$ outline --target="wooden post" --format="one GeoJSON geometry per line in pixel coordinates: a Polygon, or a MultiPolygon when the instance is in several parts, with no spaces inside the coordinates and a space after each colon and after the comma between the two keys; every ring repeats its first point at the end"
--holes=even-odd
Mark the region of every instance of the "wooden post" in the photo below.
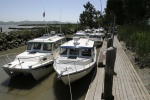
{"type": "Polygon", "coordinates": [[[107,38],[111,38],[111,34],[113,33],[108,33],[107,36],[107,38]]]}
{"type": "Polygon", "coordinates": [[[2,32],[1,28],[3,27],[0,27],[0,32],[2,32]]]}
{"type": "Polygon", "coordinates": [[[113,46],[112,42],[113,44],[113,39],[111,38],[110,37],[107,41],[107,48],[111,47],[112,46],[113,46]]]}
{"type": "Polygon", "coordinates": [[[106,51],[106,62],[105,71],[104,86],[104,93],[102,95],[102,99],[107,100],[114,100],[114,96],[112,94],[113,80],[114,67],[115,63],[116,55],[116,50],[118,50],[114,47],[109,47],[106,51]]]}

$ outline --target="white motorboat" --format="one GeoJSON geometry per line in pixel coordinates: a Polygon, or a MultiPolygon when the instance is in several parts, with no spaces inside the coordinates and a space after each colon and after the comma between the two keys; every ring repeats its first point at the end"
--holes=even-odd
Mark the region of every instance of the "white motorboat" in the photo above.
{"type": "Polygon", "coordinates": [[[53,33],[51,34],[47,34],[43,35],[43,37],[36,38],[32,40],[28,41],[27,46],[27,50],[24,52],[16,56],[15,60],[11,62],[4,65],[3,68],[6,73],[11,77],[12,77],[18,74],[22,73],[26,75],[31,74],[37,80],[38,80],[44,76],[49,73],[53,70],[53,67],[49,65],[52,64],[55,58],[59,55],[60,51],[60,45],[67,41],[66,40],[65,37],[59,36],[53,33]]]}
{"type": "Polygon", "coordinates": [[[83,31],[77,31],[74,35],[73,37],[86,38],[88,37],[87,34],[83,31]]]}
{"type": "Polygon", "coordinates": [[[89,35],[89,39],[93,41],[94,41],[94,45],[97,46],[102,44],[103,43],[103,39],[101,35],[102,34],[97,33],[93,33],[89,35]]]}
{"type": "Polygon", "coordinates": [[[55,60],[53,65],[54,69],[58,75],[59,80],[60,79],[67,85],[83,77],[89,73],[94,67],[96,63],[96,47],[94,45],[94,41],[89,40],[88,38],[84,38],[74,37],[73,40],[71,40],[64,44],[60,46],[61,50],[61,52],[57,59],[55,60]]]}
{"type": "Polygon", "coordinates": [[[101,28],[97,29],[95,29],[93,33],[89,35],[89,39],[94,41],[95,45],[97,46],[102,44],[105,37],[104,30],[101,28]]]}
{"type": "Polygon", "coordinates": [[[100,27],[102,28],[95,29],[93,33],[97,33],[101,35],[102,39],[103,37],[104,39],[105,35],[104,31],[105,33],[104,28],[100,27]]]}
{"type": "Polygon", "coordinates": [[[88,36],[92,33],[94,32],[90,29],[85,29],[85,32],[88,36]]]}

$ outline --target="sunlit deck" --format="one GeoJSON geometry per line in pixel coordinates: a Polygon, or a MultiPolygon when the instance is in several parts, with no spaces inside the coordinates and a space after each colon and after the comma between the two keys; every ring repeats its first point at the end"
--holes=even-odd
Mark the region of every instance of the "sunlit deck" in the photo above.
{"type": "MultiPolygon", "coordinates": [[[[117,75],[114,75],[113,80],[113,88],[112,95],[114,96],[114,100],[150,100],[150,95],[144,85],[141,80],[127,56],[122,48],[121,44],[120,43],[116,37],[114,39],[114,46],[117,47],[117,52],[116,57],[115,68],[114,70],[117,75]]],[[[105,72],[103,67],[97,67],[97,72],[95,77],[93,81],[89,87],[89,89],[86,96],[85,100],[101,100],[101,96],[104,90],[104,72],[105,72]]],[[[103,49],[105,49],[107,44],[104,41],[102,48],[103,49]]]]}

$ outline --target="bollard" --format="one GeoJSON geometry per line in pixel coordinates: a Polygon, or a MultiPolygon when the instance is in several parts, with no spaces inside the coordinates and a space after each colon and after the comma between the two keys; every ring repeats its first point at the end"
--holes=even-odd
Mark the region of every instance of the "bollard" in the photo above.
{"type": "Polygon", "coordinates": [[[106,62],[105,71],[104,86],[104,93],[102,95],[102,99],[107,100],[114,100],[114,96],[112,94],[113,80],[114,66],[115,65],[116,53],[117,49],[114,47],[109,47],[106,52],[106,62]]]}

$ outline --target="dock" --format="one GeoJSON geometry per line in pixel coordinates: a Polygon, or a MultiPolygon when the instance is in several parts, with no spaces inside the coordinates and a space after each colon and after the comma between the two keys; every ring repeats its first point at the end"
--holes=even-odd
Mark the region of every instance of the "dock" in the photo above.
{"type": "MultiPolygon", "coordinates": [[[[112,92],[113,97],[114,95],[114,100],[150,100],[150,95],[141,80],[133,66],[122,48],[121,44],[120,43],[116,37],[114,37],[114,47],[118,48],[117,49],[115,65],[114,70],[113,83],[112,92]]],[[[101,66],[97,67],[97,72],[95,77],[91,83],[89,87],[88,91],[86,95],[85,100],[105,100],[103,99],[102,98],[102,94],[104,91],[104,76],[105,70],[103,66],[102,65],[105,64],[105,61],[101,59],[105,57],[102,53],[108,47],[106,46],[107,44],[105,40],[102,47],[100,50],[98,62],[101,66]]]]}

